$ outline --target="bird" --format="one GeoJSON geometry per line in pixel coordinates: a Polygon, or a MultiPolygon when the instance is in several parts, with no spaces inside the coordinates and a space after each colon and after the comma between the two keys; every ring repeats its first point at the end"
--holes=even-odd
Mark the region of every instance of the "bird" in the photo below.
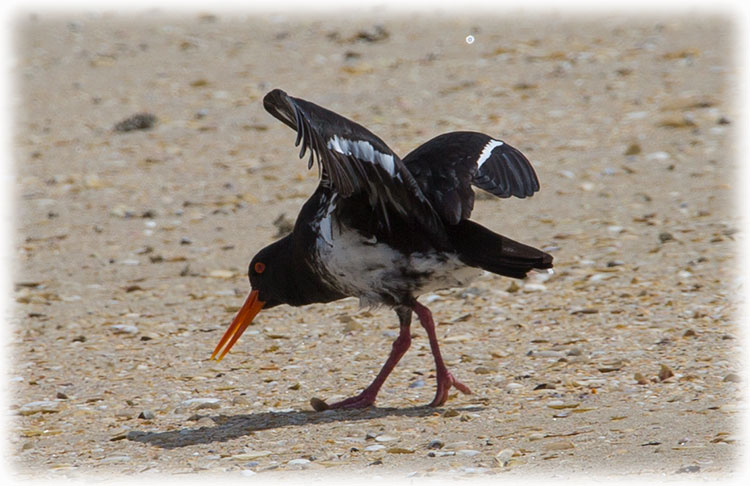
{"type": "Polygon", "coordinates": [[[391,307],[398,317],[400,330],[388,357],[372,383],[356,395],[333,403],[315,397],[309,402],[316,411],[373,407],[381,386],[410,346],[412,314],[416,315],[427,334],[435,365],[436,393],[429,406],[440,407],[447,401],[451,387],[467,395],[473,392],[449,371],[442,357],[431,311],[416,299],[427,292],[464,286],[485,271],[507,277],[523,279],[530,271],[552,269],[552,255],[496,233],[469,219],[474,205],[473,185],[500,198],[531,196],[540,189],[538,177],[528,159],[520,151],[505,142],[479,132],[459,131],[440,134],[400,158],[384,141],[362,125],[317,104],[291,96],[279,88],[265,94],[262,105],[273,116],[296,132],[295,146],[300,146],[300,160],[309,152],[308,169],[317,164],[320,184],[301,208],[291,233],[260,250],[252,259],[247,270],[251,288],[246,299],[212,353],[211,359],[222,360],[261,310],[284,304],[292,306],[331,302],[348,297],[358,298],[361,307],[391,307]]]}

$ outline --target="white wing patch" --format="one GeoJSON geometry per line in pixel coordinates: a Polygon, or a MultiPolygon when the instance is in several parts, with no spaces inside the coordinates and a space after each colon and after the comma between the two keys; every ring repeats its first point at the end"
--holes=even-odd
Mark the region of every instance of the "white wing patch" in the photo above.
{"type": "Polygon", "coordinates": [[[369,142],[362,140],[356,140],[354,141],[335,135],[328,140],[327,147],[332,150],[345,155],[352,155],[358,159],[379,165],[388,172],[391,176],[395,176],[395,165],[393,155],[384,154],[376,150],[369,142]]]}
{"type": "Polygon", "coordinates": [[[493,150],[497,147],[502,146],[504,143],[498,140],[490,139],[490,141],[486,144],[481,153],[477,161],[477,170],[479,170],[484,163],[489,159],[492,154],[493,150]]]}

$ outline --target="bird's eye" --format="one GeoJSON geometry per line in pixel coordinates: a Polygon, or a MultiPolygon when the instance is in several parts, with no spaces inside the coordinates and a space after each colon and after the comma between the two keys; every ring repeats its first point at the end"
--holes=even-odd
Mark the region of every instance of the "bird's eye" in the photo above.
{"type": "Polygon", "coordinates": [[[254,266],[254,271],[259,274],[263,273],[265,269],[265,264],[261,262],[257,262],[254,266]]]}

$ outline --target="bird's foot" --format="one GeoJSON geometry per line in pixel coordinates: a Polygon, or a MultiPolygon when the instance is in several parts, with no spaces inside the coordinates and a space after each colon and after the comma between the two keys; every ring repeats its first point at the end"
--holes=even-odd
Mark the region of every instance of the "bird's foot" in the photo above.
{"type": "Polygon", "coordinates": [[[448,398],[448,393],[451,387],[454,387],[461,392],[465,394],[473,394],[469,387],[457,380],[447,369],[442,372],[438,372],[437,381],[437,391],[434,399],[429,406],[434,407],[438,407],[444,404],[448,398]]]}
{"type": "Polygon", "coordinates": [[[332,409],[352,409],[365,408],[369,406],[374,405],[376,396],[377,395],[364,392],[356,396],[337,402],[328,405],[326,402],[318,398],[311,398],[310,403],[314,410],[321,411],[332,409]]]}

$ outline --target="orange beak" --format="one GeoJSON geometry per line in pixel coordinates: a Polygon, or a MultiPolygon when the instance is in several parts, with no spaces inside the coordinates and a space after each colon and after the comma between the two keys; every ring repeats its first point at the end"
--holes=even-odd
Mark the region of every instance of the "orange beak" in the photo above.
{"type": "Polygon", "coordinates": [[[254,290],[249,293],[247,298],[211,355],[211,359],[214,359],[221,349],[224,348],[216,361],[221,361],[244,332],[263,307],[265,302],[258,299],[258,290],[254,290]]]}

